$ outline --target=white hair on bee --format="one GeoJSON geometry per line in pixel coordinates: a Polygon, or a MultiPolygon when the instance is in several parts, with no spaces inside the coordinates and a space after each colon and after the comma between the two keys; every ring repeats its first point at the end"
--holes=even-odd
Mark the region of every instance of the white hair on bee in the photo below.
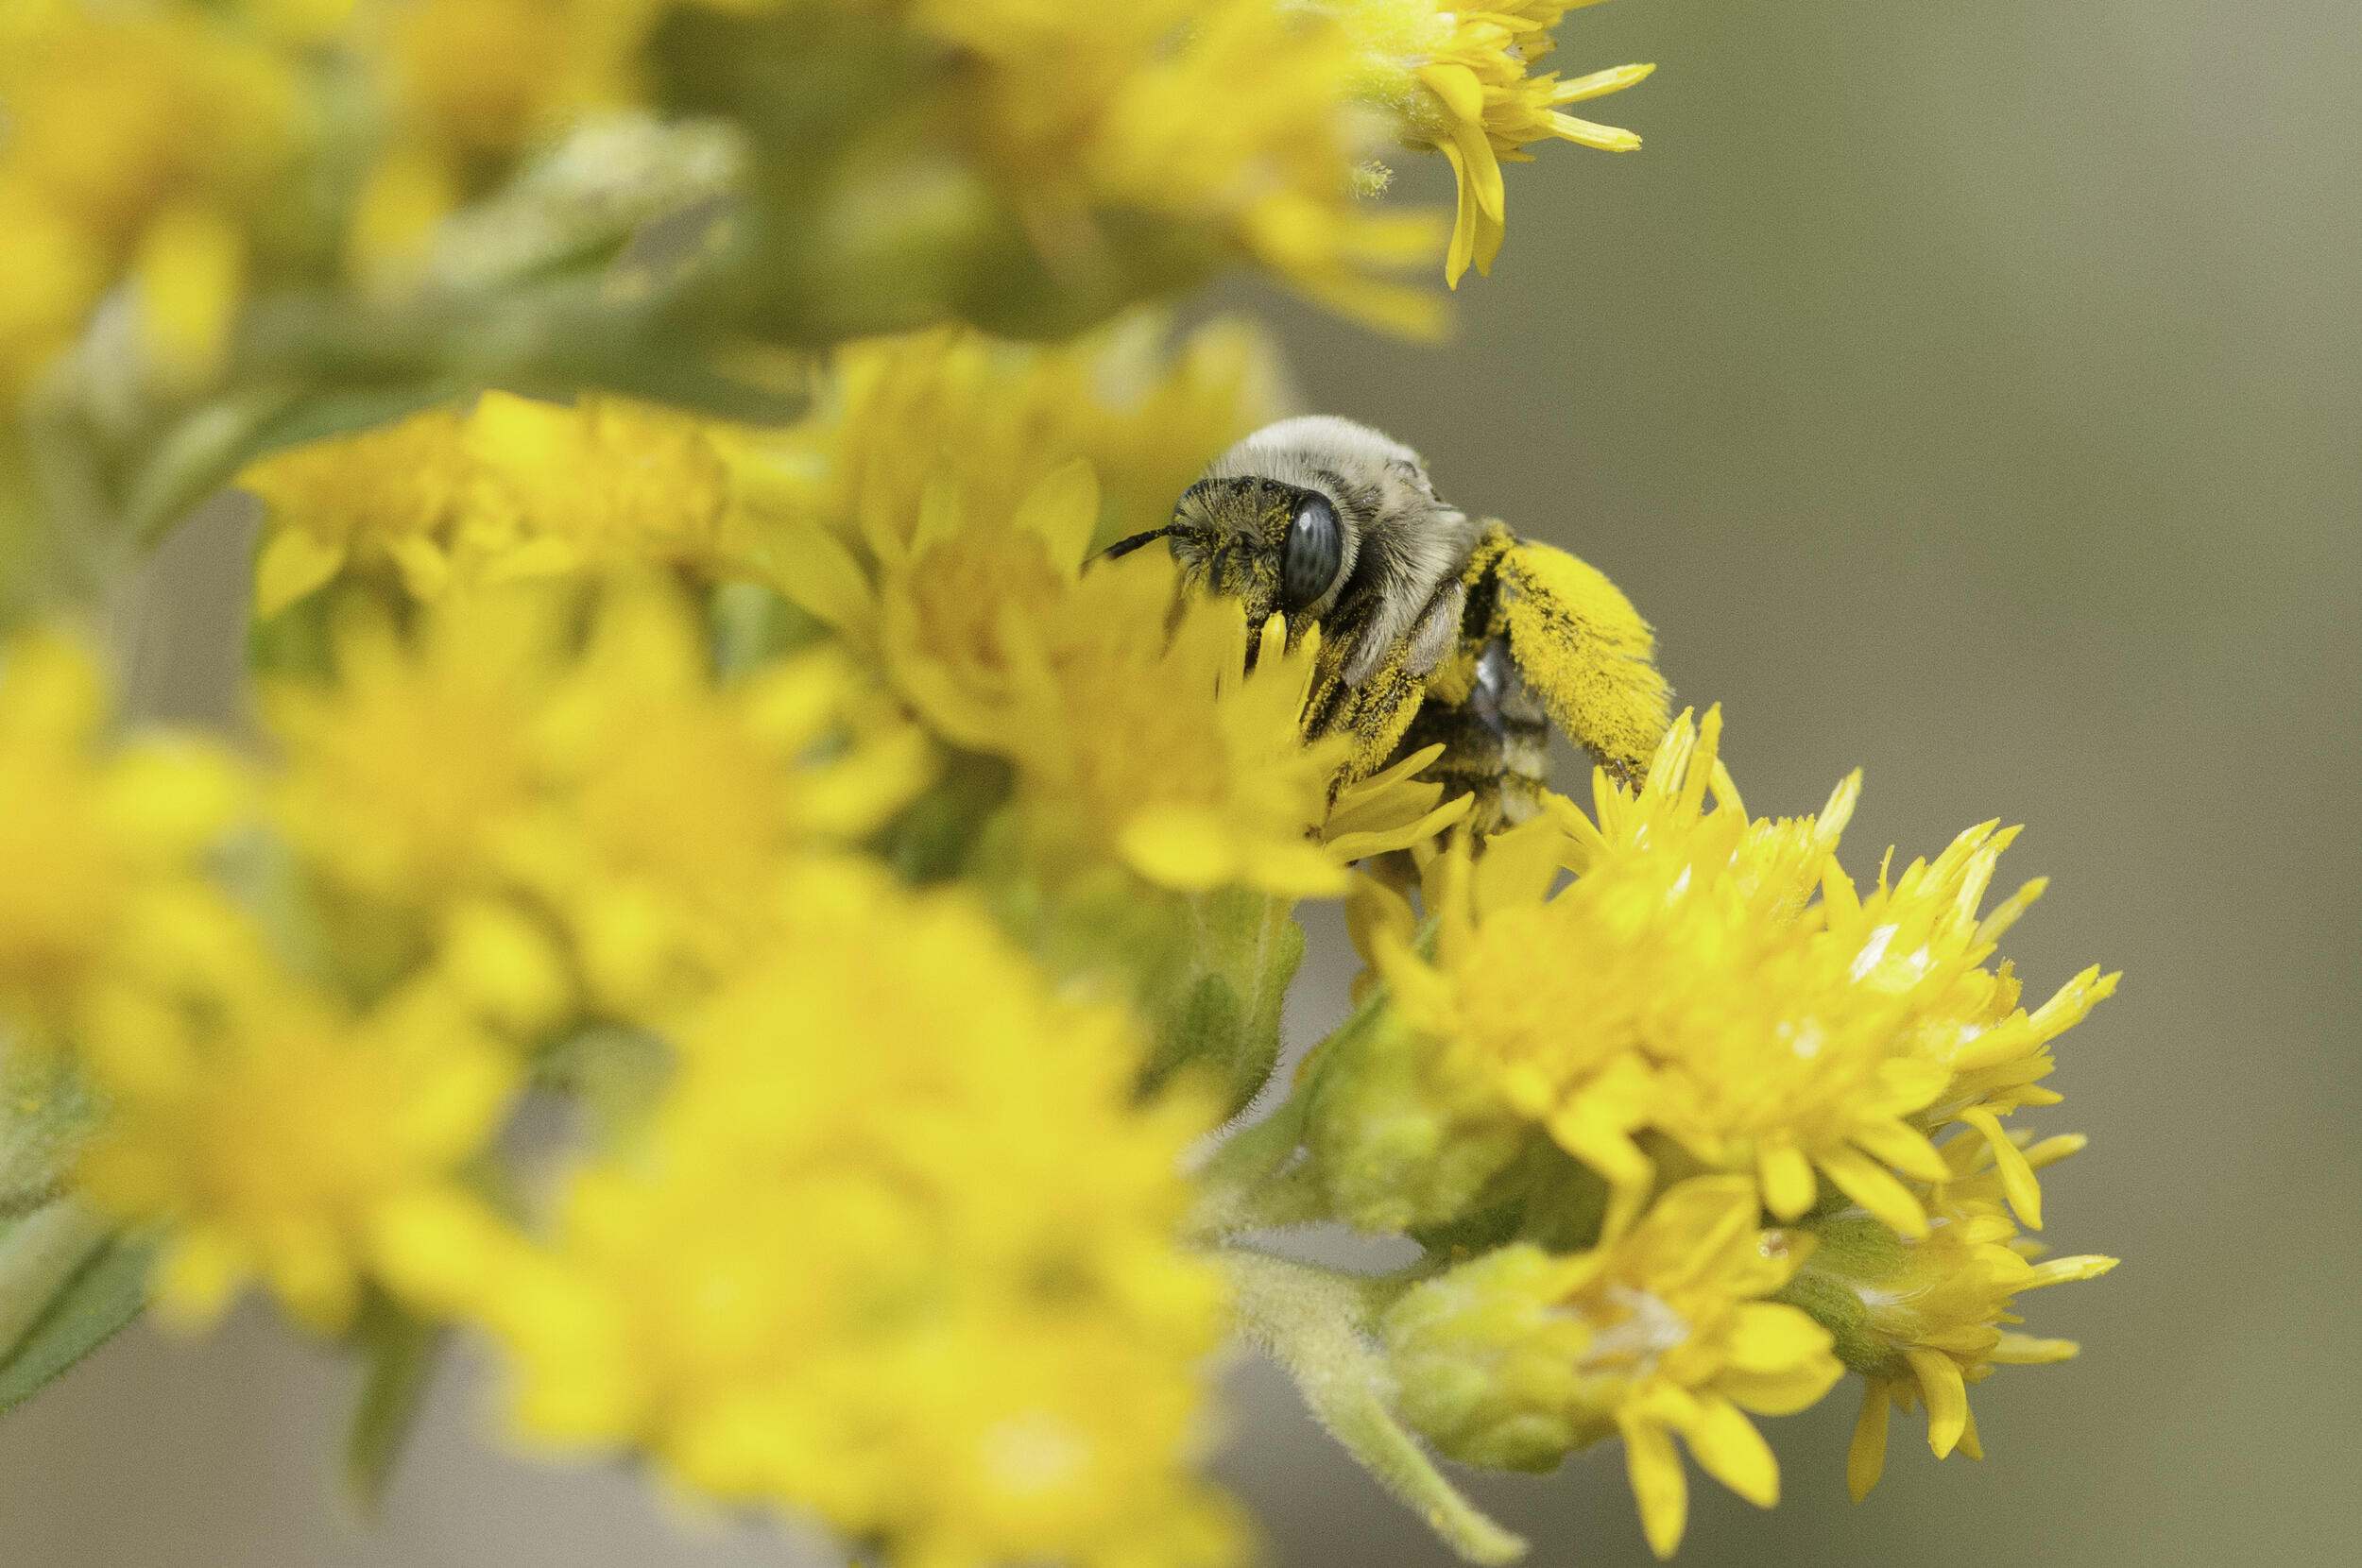
{"type": "Polygon", "coordinates": [[[1465,514],[1438,497],[1417,452],[1376,430],[1338,416],[1321,415],[1282,419],[1238,441],[1207,468],[1207,479],[1261,477],[1326,496],[1345,526],[1345,551],[1335,587],[1310,610],[1317,617],[1349,582],[1366,586],[1373,611],[1344,671],[1346,683],[1357,686],[1373,674],[1397,641],[1410,638],[1409,665],[1421,674],[1438,663],[1457,631],[1462,596],[1455,581],[1473,543],[1475,530],[1465,514]]]}

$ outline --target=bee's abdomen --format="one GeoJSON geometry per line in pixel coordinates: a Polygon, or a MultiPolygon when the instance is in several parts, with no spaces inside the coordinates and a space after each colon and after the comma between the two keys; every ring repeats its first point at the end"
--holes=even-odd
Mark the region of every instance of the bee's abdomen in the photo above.
{"type": "Polygon", "coordinates": [[[1537,812],[1547,775],[1549,723],[1546,711],[1519,676],[1505,642],[1495,637],[1478,652],[1466,699],[1450,703],[1432,693],[1421,707],[1397,749],[1402,756],[1439,743],[1445,750],[1419,776],[1445,785],[1447,793],[1472,793],[1478,800],[1468,824],[1481,834],[1526,820],[1537,812]]]}

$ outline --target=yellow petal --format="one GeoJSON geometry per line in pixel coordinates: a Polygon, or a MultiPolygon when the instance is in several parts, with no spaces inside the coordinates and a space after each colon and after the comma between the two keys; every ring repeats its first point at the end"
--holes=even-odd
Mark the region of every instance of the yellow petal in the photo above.
{"type": "Polygon", "coordinates": [[[1015,526],[1032,531],[1045,541],[1053,563],[1070,578],[1079,572],[1101,515],[1101,486],[1090,460],[1078,457],[1061,465],[1035,485],[1020,501],[1015,513],[1015,526]]]}
{"type": "Polygon", "coordinates": [[[1677,1548],[1686,1526],[1686,1485],[1679,1457],[1669,1435],[1645,1419],[1627,1414],[1618,1419],[1626,1445],[1628,1473],[1649,1544],[1658,1559],[1669,1559],[1677,1548]]]}
{"type": "Polygon", "coordinates": [[[1891,1173],[1852,1149],[1830,1151],[1819,1160],[1820,1167],[1841,1191],[1875,1218],[1907,1237],[1916,1239],[1927,1234],[1927,1219],[1919,1200],[1891,1173]]]}
{"type": "Polygon", "coordinates": [[[1914,1347],[1904,1350],[1928,1407],[1928,1444],[1938,1459],[1948,1456],[1957,1445],[1966,1426],[1968,1406],[1964,1381],[1960,1366],[1949,1354],[1914,1347]]]}
{"type": "Polygon", "coordinates": [[[1963,1113],[1960,1119],[1982,1133],[1994,1156],[2003,1189],[2012,1209],[2030,1230],[2043,1229],[2040,1185],[2031,1166],[1991,1109],[1979,1108],[1963,1113]]]}
{"type": "Polygon", "coordinates": [[[346,562],[346,550],[342,544],[325,541],[300,527],[283,527],[276,530],[257,559],[254,611],[259,619],[269,619],[331,580],[346,562]]]}
{"type": "Polygon", "coordinates": [[[1774,1507],[1778,1499],[1778,1471],[1775,1457],[1755,1426],[1728,1400],[1709,1397],[1701,1401],[1698,1414],[1684,1430],[1691,1452],[1707,1473],[1740,1496],[1761,1508],[1774,1507]]]}
{"type": "Polygon", "coordinates": [[[1886,1383],[1874,1378],[1865,1381],[1862,1404],[1849,1447],[1847,1461],[1847,1485],[1854,1501],[1859,1504],[1875,1486],[1882,1474],[1887,1445],[1891,1403],[1886,1383]]]}
{"type": "Polygon", "coordinates": [[[1585,76],[1560,82],[1552,91],[1549,101],[1556,106],[1587,100],[1629,88],[1652,74],[1655,67],[1652,63],[1635,63],[1590,73],[1585,76]]]}
{"type": "Polygon", "coordinates": [[[1852,1138],[1856,1145],[1879,1161],[1901,1173],[1927,1182],[1943,1182],[1953,1175],[1941,1154],[1924,1134],[1901,1122],[1892,1119],[1868,1123],[1857,1129],[1852,1138]]]}
{"type": "Polygon", "coordinates": [[[1744,1371],[1768,1373],[1784,1371],[1831,1352],[1831,1334],[1801,1309],[1778,1303],[1748,1302],[1737,1306],[1726,1353],[1732,1364],[1744,1371]]]}
{"type": "Polygon", "coordinates": [[[1795,1219],[1811,1206],[1816,1194],[1816,1182],[1809,1160],[1791,1145],[1769,1145],[1758,1150],[1758,1165],[1766,1208],[1782,1219],[1795,1219]]]}

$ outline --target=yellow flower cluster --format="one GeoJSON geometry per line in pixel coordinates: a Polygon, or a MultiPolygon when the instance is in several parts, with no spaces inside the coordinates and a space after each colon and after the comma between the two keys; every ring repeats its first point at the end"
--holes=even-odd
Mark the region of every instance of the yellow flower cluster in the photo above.
{"type": "Polygon", "coordinates": [[[347,1328],[379,1268],[382,1225],[405,1204],[454,1192],[497,1129],[521,1074],[516,1054],[446,988],[423,980],[362,1007],[289,973],[244,921],[229,915],[142,958],[140,983],[117,986],[77,1037],[79,1062],[109,1108],[76,1173],[80,1194],[105,1213],[162,1234],[166,1243],[151,1287],[161,1305],[184,1322],[209,1321],[249,1281],[260,1281],[296,1318],[323,1332],[347,1328]]]}
{"type": "MultiPolygon", "coordinates": [[[[1263,340],[1233,321],[1176,333],[1174,294],[1240,260],[1336,308],[1411,332],[1434,326],[1442,299],[1393,278],[1441,243],[1429,215],[1374,209],[1380,139],[1441,152],[1460,189],[1445,275],[1489,270],[1506,233],[1502,166],[1547,138],[1625,151],[1638,139],[1565,112],[1649,73],[1545,70],[1570,0],[0,0],[0,521],[35,539],[48,516],[164,510],[234,466],[265,516],[253,588],[260,757],[109,733],[106,685],[72,642],[42,634],[0,643],[0,1142],[8,1204],[156,1247],[151,1294],[180,1321],[204,1321],[249,1287],[365,1355],[459,1325],[504,1352],[519,1428],[541,1444],[643,1459],[699,1494],[812,1521],[895,1568],[1216,1568],[1241,1557],[1244,1530],[1195,1472],[1208,1445],[1206,1363],[1233,1325],[1294,1373],[1318,1419],[1473,1561],[1515,1554],[1428,1456],[1532,1470],[1619,1436],[1651,1546],[1669,1554],[1686,1520],[1686,1461],[1768,1507],[1779,1471],[1752,1417],[1803,1409],[1851,1370],[1866,1384],[1850,1480],[1875,1482],[1891,1411],[1926,1406],[1933,1451],[1977,1450],[1967,1390],[1999,1365],[2063,1359],[2075,1346],[2017,1333],[2019,1294],[2105,1271],[2107,1257],[2043,1258],[2041,1170],[2081,1140],[2033,1138],[2015,1114],[2051,1102],[2052,1043],[2114,988],[2095,967],[2031,1007],[1996,945],[2042,884],[1983,907],[2010,832],[1989,824],[1863,887],[1836,860],[1859,779],[1806,819],[1753,819],[1719,758],[1720,711],[1665,727],[1645,625],[1602,578],[1488,524],[1464,568],[1470,645],[1394,696],[1470,697],[1485,624],[1574,738],[1612,760],[1592,795],[1487,837],[1499,805],[1419,777],[1444,752],[1308,736],[1324,628],[1200,589],[1164,551],[1106,552],[1158,528],[1208,461],[1282,412],[1263,340]],[[1341,895],[1369,973],[1274,1116],[1206,1152],[1197,1140],[1272,1081],[1303,898],[1341,895]],[[1340,1219],[1418,1245],[1399,1273],[1352,1274],[1232,1244],[1245,1233],[1340,1219]],[[575,1113],[554,1158],[504,1134],[546,1098],[575,1113]],[[810,401],[773,429],[709,418],[799,385],[810,401]],[[1565,718],[1606,690],[1612,736],[1565,718]]],[[[27,1322],[92,1342],[139,1304],[129,1289],[27,1322]]],[[[61,1296],[8,1250],[0,1296],[39,1315],[61,1296]]]]}
{"type": "Polygon", "coordinates": [[[1488,274],[1505,237],[1505,190],[1500,162],[1531,161],[1528,145],[1555,138],[1610,152],[1635,151],[1641,144],[1636,134],[1566,114],[1563,107],[1613,94],[1645,79],[1654,66],[1632,63],[1567,79],[1533,67],[1556,47],[1553,31],[1566,12],[1597,0],[1501,0],[1476,9],[1446,7],[1430,0],[1328,0],[1358,51],[1355,92],[1391,114],[1406,143],[1432,147],[1447,159],[1457,179],[1458,203],[1446,264],[1446,281],[1455,288],[1470,264],[1488,274]]]}
{"type": "Polygon", "coordinates": [[[8,236],[9,284],[0,295],[0,404],[10,402],[78,335],[101,298],[121,280],[132,281],[144,343],[161,368],[180,376],[204,371],[216,354],[260,240],[266,203],[309,134],[305,109],[288,60],[222,8],[173,0],[117,6],[83,0],[9,0],[0,7],[0,232],[8,236]]]}
{"type": "MultiPolygon", "coordinates": [[[[1368,880],[1348,909],[1372,967],[1371,1011],[1312,1067],[1309,1145],[1331,1203],[1357,1222],[1482,1241],[1501,1214],[1530,1236],[1605,1231],[1594,1250],[1563,1257],[1517,1244],[1455,1268],[1404,1300],[1423,1332],[1396,1345],[1419,1369],[1404,1377],[1406,1411],[1446,1450],[1497,1464],[1541,1464],[1620,1426],[1653,1545],[1667,1553],[1679,1533],[1681,1485],[1662,1437],[1634,1430],[1647,1395],[1593,1371],[1595,1339],[1616,1347],[1616,1367],[1698,1343],[1696,1308],[1656,1309],[1639,1287],[1613,1298],[1607,1334],[1598,1309],[1565,1310],[1575,1286],[1631,1236],[1701,1234],[1695,1209],[1707,1190],[1727,1198],[1752,1244],[1759,1210],[1796,1228],[1764,1234],[1781,1267],[1728,1300],[1777,1292],[1828,1329],[1816,1339],[1870,1385],[1852,1470],[1857,1493],[1875,1479],[1890,1407],[1927,1403],[1937,1455],[1975,1442],[1963,1389],[2000,1363],[2062,1359],[2073,1346],[2004,1332],[2013,1293],[2103,1272],[2113,1260],[2080,1256],[2040,1264],[2017,1226],[2042,1224],[2037,1167],[2080,1146],[2073,1137],[2034,1144],[2002,1119],[2021,1107],[2052,1103],[2050,1042],[2114,989],[2114,977],[2086,970],[2030,1011],[2008,964],[1991,967],[1997,939],[2042,890],[2039,882],[1979,913],[2006,834],[1986,824],[1864,893],[1834,858],[1859,780],[1846,779],[1816,818],[1752,819],[1717,758],[1720,714],[1677,722],[1636,790],[1597,775],[1595,816],[1549,796],[1548,816],[1492,838],[1477,857],[1464,842],[1425,858],[1426,934],[1404,894],[1368,880]]],[[[1767,1472],[1711,1452],[1676,1421],[1701,1461],[1745,1494],[1768,1496],[1767,1472]]]]}
{"type": "Polygon", "coordinates": [[[155,738],[118,747],[105,743],[108,689],[92,657],[77,643],[58,635],[26,634],[0,647],[0,1034],[45,1050],[74,1031],[107,985],[149,946],[192,922],[204,923],[215,907],[205,878],[206,861],[247,809],[247,781],[225,753],[193,741],[155,738]]]}
{"type": "Polygon", "coordinates": [[[2009,835],[1980,827],[1863,896],[1833,861],[1859,780],[1844,781],[1817,819],[1751,820],[1716,757],[1720,715],[1677,723],[1638,791],[1599,776],[1597,821],[1558,800],[1550,819],[1468,869],[1463,851],[1433,861],[1428,883],[1438,931],[1431,957],[1412,944],[1407,904],[1377,905],[1364,928],[1375,965],[1405,1020],[1440,1042],[1460,1071],[1489,1082],[1504,1108],[1533,1123],[1613,1185],[1626,1205],[1645,1199],[1658,1165],[1640,1141],[1649,1134],[1683,1160],[1755,1178],[1770,1213],[1793,1219],[1813,1206],[1821,1179],[1906,1236],[1925,1235],[1927,1214],[1905,1179],[1942,1183],[1947,1169],[1930,1135],[1961,1125],[1994,1148],[2022,1219],[2040,1225],[2039,1193],[1998,1119],[2022,1105],[2051,1102],[2049,1043],[2113,990],[2115,978],[2087,969],[2029,1013],[2010,966],[1987,967],[1999,937],[2042,890],[2036,882],[1980,917],[1977,911],[2009,835]],[[1564,892],[1549,891],[1561,862],[1577,873],[1564,892]]]}
{"type": "Polygon", "coordinates": [[[1409,1418],[1448,1455],[1475,1463],[1515,1469],[1551,1469],[1567,1451],[1620,1432],[1649,1541],[1660,1557],[1670,1554],[1684,1531],[1687,1486],[1671,1440],[1677,1433],[1710,1474],[1761,1508],[1777,1502],[1779,1475],[1772,1453],[1743,1412],[1788,1414],[1816,1403],[1841,1374],[1829,1333],[1798,1307],[1764,1299],[1787,1283],[1811,1248],[1809,1239],[1759,1230],[1754,1192],[1743,1179],[1701,1176],[1668,1190],[1636,1227],[1583,1253],[1557,1256],[1527,1243],[1501,1248],[1416,1286],[1388,1312],[1383,1326],[1409,1418]]]}
{"type": "Polygon", "coordinates": [[[454,582],[488,583],[653,565],[693,567],[710,577],[746,571],[743,523],[723,427],[667,410],[596,396],[564,407],[494,392],[465,412],[433,408],[383,427],[276,453],[248,469],[239,482],[265,503],[270,530],[257,565],[257,612],[267,619],[343,574],[392,582],[410,597],[431,600],[454,582]]]}
{"type": "Polygon", "coordinates": [[[1425,215],[1375,213],[1357,206],[1350,175],[1360,140],[1344,106],[1350,43],[1315,9],[1256,0],[1138,0],[1123,6],[1043,5],[1037,0],[909,0],[906,21],[917,33],[963,51],[972,70],[980,151],[1049,270],[1084,276],[1126,270],[1132,249],[1226,247],[1336,308],[1408,331],[1429,331],[1437,321],[1431,298],[1377,275],[1422,260],[1434,241],[1425,215]],[[1142,216],[1163,221],[1171,236],[1130,233],[1142,216]]]}
{"type": "MultiPolygon", "coordinates": [[[[1981,1449],[1965,1390],[2002,1365],[2045,1364],[2071,1358],[2080,1348],[2072,1341],[2016,1333],[2013,1297],[2019,1292],[2098,1277],[2117,1261],[2096,1253],[2043,1259],[2044,1248],[2020,1235],[1992,1143],[1963,1138],[1943,1147],[1949,1178],[1926,1190],[1931,1224],[1922,1238],[1901,1237],[1857,1210],[1816,1217],[1808,1225],[1822,1244],[1791,1293],[1835,1327],[1840,1354],[1864,1378],[1863,1402],[1848,1460],[1848,1486],[1857,1501],[1874,1486],[1883,1469],[1891,1410],[1927,1406],[1929,1446],[1939,1459],[1957,1449],[1980,1458],[1981,1449]]],[[[2038,1169],[2081,1149],[2084,1139],[2068,1133],[2021,1147],[2022,1135],[2009,1146],[2011,1166],[2038,1169]]]]}
{"type": "Polygon", "coordinates": [[[796,548],[796,537],[814,524],[850,548],[879,558],[909,547],[930,488],[951,488],[966,506],[993,519],[1007,515],[1040,481],[1077,459],[1087,460],[1101,481],[1104,516],[1091,520],[1097,539],[1117,537],[1167,521],[1174,499],[1210,458],[1279,414],[1273,349],[1258,329],[1241,319],[1219,319],[1175,338],[1168,313],[1142,310],[1064,344],[1018,344],[960,328],[857,340],[836,349],[813,378],[813,413],[787,431],[750,435],[742,447],[747,503],[759,521],[771,521],[781,591],[796,596],[829,579],[812,546],[796,548]]]}
{"type": "Polygon", "coordinates": [[[811,849],[859,841],[911,800],[930,773],[925,740],[864,696],[849,666],[826,649],[764,665],[739,679],[717,684],[703,619],[680,592],[642,578],[608,588],[577,649],[573,595],[554,587],[457,595],[406,637],[382,617],[362,615],[343,626],[332,682],[280,681],[265,695],[285,758],[279,819],[332,894],[351,901],[355,929],[382,942],[392,931],[442,953],[457,980],[497,1014],[532,1027],[581,1011],[642,1018],[732,965],[760,932],[778,869],[811,849]]]}
{"type": "Polygon", "coordinates": [[[815,1516],[899,1563],[1209,1564],[1230,1559],[1235,1536],[1223,1508],[1183,1475],[1205,1439],[1196,1361],[1213,1349],[1221,1312],[1214,1273],[1171,1239],[1186,1194],[1176,1162],[1202,1123],[1188,1105],[1135,1106],[1136,1045],[1121,1014],[1067,1001],[959,895],[911,895],[860,865],[809,862],[777,888],[776,945],[692,1008],[675,1032],[675,1080],[645,1133],[566,1177],[546,1239],[521,1236],[476,1205],[419,1202],[391,1231],[402,1288],[436,1309],[482,1322],[515,1358],[518,1419],[528,1433],[557,1445],[645,1448],[682,1485],[730,1501],[769,1503],[815,1516]]]}
{"type": "Polygon", "coordinates": [[[872,650],[913,707],[951,743],[1011,762],[1032,821],[1053,851],[1119,861],[1153,882],[1190,891],[1245,884],[1288,896],[1342,892],[1344,862],[1429,837],[1465,807],[1437,808],[1441,791],[1399,768],[1330,801],[1343,758],[1335,747],[1302,744],[1302,715],[1316,641],[1286,649],[1284,626],[1269,624],[1255,647],[1235,604],[1181,598],[1171,562],[1158,552],[1089,566],[1092,542],[1164,517],[1190,474],[1261,417],[1265,394],[1260,344],[1234,326],[1202,329],[1160,375],[1152,366],[1162,324],[1144,317],[1072,349],[1035,351],[949,332],[856,345],[839,353],[813,420],[780,436],[749,441],[761,539],[777,587],[855,646],[872,650]],[[1342,842],[1326,855],[1305,841],[1326,830],[1342,842]]]}

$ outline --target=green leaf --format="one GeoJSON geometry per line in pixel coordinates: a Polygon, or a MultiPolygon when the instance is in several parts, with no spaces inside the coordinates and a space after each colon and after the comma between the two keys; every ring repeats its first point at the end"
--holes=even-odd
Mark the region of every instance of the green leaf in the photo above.
{"type": "Polygon", "coordinates": [[[0,1340],[9,1346],[0,1358],[0,1414],[13,1408],[66,1372],[138,1317],[145,1305],[152,1244],[111,1232],[69,1199],[12,1224],[0,1241],[0,1340]]]}
{"type": "Polygon", "coordinates": [[[1169,989],[1144,999],[1144,1010],[1156,1023],[1158,1039],[1144,1081],[1152,1091],[1184,1067],[1207,1072],[1227,1093],[1222,1110],[1225,1117],[1244,1109],[1270,1078],[1281,1050],[1281,1016],[1286,992],[1302,960],[1305,938],[1289,901],[1248,889],[1231,888],[1190,899],[1192,967],[1169,989]]]}
{"type": "Polygon", "coordinates": [[[353,1338],[364,1362],[364,1378],[347,1439],[343,1477],[352,1505],[367,1519],[378,1513],[395,1470],[423,1407],[425,1395],[444,1352],[448,1337],[439,1326],[419,1320],[381,1299],[366,1311],[353,1338]]]}
{"type": "Polygon", "coordinates": [[[94,1118],[93,1102],[77,1077],[54,1063],[35,1061],[27,1052],[9,1050],[0,1043],[0,1220],[28,1216],[56,1199],[64,1169],[94,1118]]]}

